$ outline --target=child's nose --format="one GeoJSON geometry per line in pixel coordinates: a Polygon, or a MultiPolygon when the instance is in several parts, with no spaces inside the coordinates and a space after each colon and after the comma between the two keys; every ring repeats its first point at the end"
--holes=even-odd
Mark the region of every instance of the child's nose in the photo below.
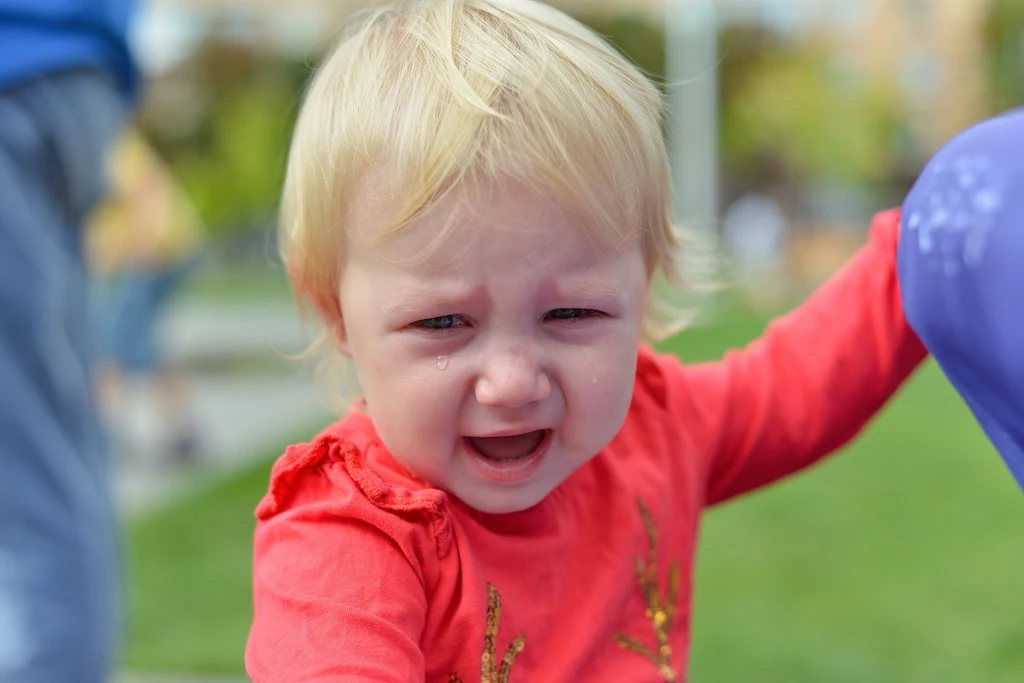
{"type": "Polygon", "coordinates": [[[550,394],[551,386],[548,376],[540,367],[534,355],[518,348],[495,354],[485,362],[483,370],[477,380],[475,390],[477,401],[483,405],[506,407],[518,407],[542,400],[550,394]]]}

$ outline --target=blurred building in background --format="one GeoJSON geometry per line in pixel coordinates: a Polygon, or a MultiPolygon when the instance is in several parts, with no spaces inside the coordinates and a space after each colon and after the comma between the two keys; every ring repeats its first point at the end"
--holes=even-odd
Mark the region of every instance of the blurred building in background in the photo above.
{"type": "Polygon", "coordinates": [[[851,76],[885,81],[906,92],[906,113],[925,148],[935,149],[951,136],[986,115],[985,92],[986,45],[985,24],[993,3],[989,0],[857,0],[831,3],[835,9],[822,24],[833,36],[837,62],[850,71],[851,76]]]}

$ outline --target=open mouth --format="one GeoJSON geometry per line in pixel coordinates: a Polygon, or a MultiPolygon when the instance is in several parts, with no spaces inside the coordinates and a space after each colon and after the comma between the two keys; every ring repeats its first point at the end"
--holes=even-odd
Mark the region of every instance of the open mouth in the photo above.
{"type": "Polygon", "coordinates": [[[507,484],[528,480],[539,470],[553,441],[553,430],[545,429],[513,435],[489,437],[464,437],[464,442],[468,451],[474,456],[472,460],[476,463],[477,471],[487,479],[498,483],[507,484]]]}
{"type": "Polygon", "coordinates": [[[469,443],[480,456],[497,464],[510,463],[523,459],[535,454],[547,436],[550,430],[537,430],[530,432],[515,435],[490,437],[466,437],[469,443]]]}

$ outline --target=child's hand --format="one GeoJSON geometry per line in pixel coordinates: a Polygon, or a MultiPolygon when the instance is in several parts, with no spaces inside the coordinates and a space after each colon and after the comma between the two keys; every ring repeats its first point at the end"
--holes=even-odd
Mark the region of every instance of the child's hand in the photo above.
{"type": "Polygon", "coordinates": [[[985,122],[957,136],[929,162],[904,203],[898,257],[899,280],[906,318],[973,412],[1019,482],[1024,488],[1024,111],[1017,111],[985,122]]]}

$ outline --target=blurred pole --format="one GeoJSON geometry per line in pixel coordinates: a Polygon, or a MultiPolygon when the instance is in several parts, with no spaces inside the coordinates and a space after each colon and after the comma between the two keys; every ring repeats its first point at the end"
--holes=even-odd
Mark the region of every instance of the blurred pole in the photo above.
{"type": "MultiPolygon", "coordinates": [[[[716,0],[665,0],[666,56],[669,149],[675,192],[676,217],[688,229],[697,233],[711,245],[718,244],[719,201],[718,106],[718,53],[716,0]]],[[[704,313],[713,318],[713,311],[706,308],[704,313]]]]}

